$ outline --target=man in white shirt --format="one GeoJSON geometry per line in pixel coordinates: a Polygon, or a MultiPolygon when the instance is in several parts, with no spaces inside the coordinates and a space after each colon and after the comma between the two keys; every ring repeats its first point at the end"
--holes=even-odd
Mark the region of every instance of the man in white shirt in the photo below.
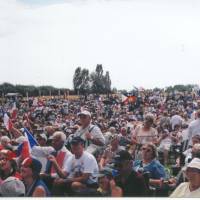
{"type": "Polygon", "coordinates": [[[86,141],[85,146],[85,150],[88,152],[93,154],[98,148],[105,145],[105,139],[99,127],[95,125],[92,125],[91,120],[91,113],[88,111],[85,110],[78,114],[78,115],[80,119],[80,124],[81,124],[80,128],[74,133],[75,138],[77,136],[79,136],[84,140],[86,141]]]}
{"type": "Polygon", "coordinates": [[[98,186],[97,181],[97,175],[99,170],[97,162],[94,156],[86,151],[84,151],[84,144],[85,142],[81,137],[77,136],[79,137],[74,137],[71,142],[71,148],[74,155],[71,156],[65,164],[63,169],[60,168],[57,163],[54,156],[50,156],[49,158],[52,162],[58,173],[60,178],[57,178],[54,183],[53,190],[52,192],[54,196],[62,196],[64,192],[68,192],[68,195],[74,192],[86,190],[88,188],[97,188],[98,186]]]}
{"type": "Polygon", "coordinates": [[[55,179],[55,178],[59,177],[57,170],[57,169],[48,157],[51,155],[54,157],[58,165],[61,169],[63,169],[65,164],[71,155],[72,155],[70,151],[65,148],[67,147],[64,146],[66,138],[66,136],[63,132],[59,131],[55,131],[52,137],[52,147],[39,147],[34,147],[37,149],[34,149],[36,155],[36,151],[38,156],[42,156],[43,155],[47,157],[48,159],[46,166],[46,170],[45,171],[41,176],[50,190],[55,179]],[[51,149],[53,146],[54,150],[52,153],[51,149]]]}
{"type": "Polygon", "coordinates": [[[189,145],[193,144],[192,143],[192,137],[195,135],[200,135],[200,111],[199,109],[196,113],[196,115],[197,119],[191,122],[190,123],[188,129],[189,145]]]}
{"type": "Polygon", "coordinates": [[[172,127],[172,130],[174,130],[175,125],[180,125],[181,126],[184,120],[183,119],[179,114],[180,113],[176,112],[175,115],[172,116],[170,120],[170,123],[172,127]]]}

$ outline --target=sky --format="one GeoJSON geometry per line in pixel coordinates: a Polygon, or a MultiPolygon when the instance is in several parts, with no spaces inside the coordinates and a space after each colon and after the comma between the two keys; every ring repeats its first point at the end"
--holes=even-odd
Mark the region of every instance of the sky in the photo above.
{"type": "Polygon", "coordinates": [[[7,82],[14,84],[52,85],[56,87],[73,88],[73,78],[74,72],[77,67],[86,68],[91,72],[95,70],[97,64],[102,64],[104,71],[109,71],[113,88],[131,90],[133,86],[146,88],[163,87],[178,84],[200,84],[200,1],[196,0],[0,0],[0,83],[7,82]]]}

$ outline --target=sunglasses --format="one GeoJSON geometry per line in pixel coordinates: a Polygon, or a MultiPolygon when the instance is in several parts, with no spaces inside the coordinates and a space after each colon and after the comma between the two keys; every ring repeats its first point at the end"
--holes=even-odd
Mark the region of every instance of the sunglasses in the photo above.
{"type": "Polygon", "coordinates": [[[146,148],[144,148],[143,146],[142,151],[151,152],[153,150],[146,148]]]}
{"type": "Polygon", "coordinates": [[[186,170],[186,172],[200,173],[200,169],[195,168],[191,168],[189,166],[186,170]]]}

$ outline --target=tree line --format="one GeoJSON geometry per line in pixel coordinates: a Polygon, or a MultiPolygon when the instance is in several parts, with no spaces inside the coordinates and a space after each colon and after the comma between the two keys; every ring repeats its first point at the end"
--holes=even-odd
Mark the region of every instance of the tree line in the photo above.
{"type": "MultiPolygon", "coordinates": [[[[45,86],[23,85],[18,85],[20,84],[15,85],[5,82],[7,83],[0,84],[0,97],[8,93],[19,93],[25,97],[28,93],[28,96],[56,96],[68,94],[70,95],[79,94],[77,95],[98,94],[104,94],[115,93],[117,92],[117,88],[111,88],[111,80],[110,76],[109,71],[104,72],[102,64],[97,64],[96,69],[92,72],[90,73],[88,69],[79,67],[76,68],[73,77],[73,89],[63,88],[56,88],[52,86],[45,86]]],[[[165,88],[165,91],[168,92],[178,91],[183,92],[187,91],[189,92],[193,91],[193,87],[198,87],[198,85],[192,84],[182,85],[184,84],[177,84],[179,85],[170,86],[165,88]]],[[[125,90],[121,90],[122,93],[129,93],[125,90]]],[[[157,89],[160,90],[160,88],[154,88],[153,90],[157,89]]]]}
{"type": "Polygon", "coordinates": [[[7,94],[8,93],[19,93],[24,97],[28,95],[29,96],[52,96],[63,95],[69,91],[69,94],[73,94],[73,91],[69,90],[70,89],[60,88],[56,88],[52,86],[37,86],[39,87],[32,85],[15,85],[5,82],[7,83],[0,84],[0,96],[3,96],[7,94]]]}

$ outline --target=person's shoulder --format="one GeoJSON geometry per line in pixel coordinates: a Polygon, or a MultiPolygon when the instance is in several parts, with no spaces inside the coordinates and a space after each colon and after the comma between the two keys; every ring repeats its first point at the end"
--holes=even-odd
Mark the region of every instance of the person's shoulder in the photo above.
{"type": "Polygon", "coordinates": [[[86,151],[83,152],[83,157],[89,159],[93,160],[94,159],[96,158],[90,153],[86,151]]]}

